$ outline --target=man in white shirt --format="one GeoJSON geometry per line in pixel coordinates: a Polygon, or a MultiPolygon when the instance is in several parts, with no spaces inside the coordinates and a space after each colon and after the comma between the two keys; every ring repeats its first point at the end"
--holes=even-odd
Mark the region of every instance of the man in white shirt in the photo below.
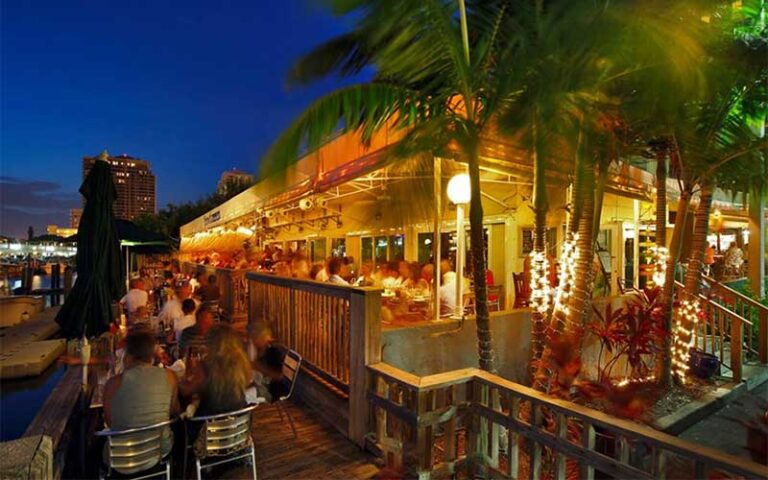
{"type": "Polygon", "coordinates": [[[148,302],[148,293],[143,289],[143,285],[141,279],[135,279],[130,281],[130,289],[120,301],[120,303],[128,314],[133,314],[141,307],[146,307],[148,302]]]}
{"type": "Polygon", "coordinates": [[[332,284],[349,286],[350,284],[340,275],[342,268],[342,259],[338,257],[333,257],[328,264],[328,268],[329,274],[328,283],[332,283],[332,284]]]}
{"type": "Polygon", "coordinates": [[[456,274],[452,271],[448,271],[443,276],[443,283],[440,287],[439,291],[440,305],[440,316],[450,316],[455,314],[456,310],[456,274]]]}

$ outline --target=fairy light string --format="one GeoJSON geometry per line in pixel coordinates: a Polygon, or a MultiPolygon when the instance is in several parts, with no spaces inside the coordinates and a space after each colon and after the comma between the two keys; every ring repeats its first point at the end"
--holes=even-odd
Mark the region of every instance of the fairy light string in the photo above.
{"type": "Polygon", "coordinates": [[[651,263],[653,266],[652,280],[654,284],[659,287],[663,287],[665,284],[667,267],[668,253],[668,248],[661,246],[654,246],[649,249],[651,256],[651,263]]]}
{"type": "Polygon", "coordinates": [[[694,333],[695,335],[700,314],[700,306],[699,301],[695,299],[691,300],[686,299],[681,301],[680,307],[678,311],[679,315],[678,321],[673,328],[672,374],[683,384],[686,384],[689,368],[690,352],[695,340],[694,333]]]}

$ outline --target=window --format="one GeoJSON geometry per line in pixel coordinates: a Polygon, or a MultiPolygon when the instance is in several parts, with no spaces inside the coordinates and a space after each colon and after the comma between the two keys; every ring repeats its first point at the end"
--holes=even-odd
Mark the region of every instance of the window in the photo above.
{"type": "Polygon", "coordinates": [[[332,248],[331,255],[335,257],[342,257],[346,256],[346,238],[333,238],[332,241],[332,248]]]}
{"type": "Polygon", "coordinates": [[[373,261],[373,239],[370,237],[365,237],[361,239],[361,261],[373,261]]]}

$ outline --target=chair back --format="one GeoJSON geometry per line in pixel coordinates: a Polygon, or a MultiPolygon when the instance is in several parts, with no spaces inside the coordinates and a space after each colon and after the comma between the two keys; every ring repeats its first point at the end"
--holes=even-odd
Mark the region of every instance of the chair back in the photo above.
{"type": "Polygon", "coordinates": [[[188,419],[192,422],[204,422],[204,456],[210,457],[230,455],[250,446],[251,442],[250,430],[251,426],[251,413],[258,405],[251,405],[236,411],[207,416],[195,417],[188,419]]]}
{"type": "Polygon", "coordinates": [[[151,468],[158,464],[164,455],[162,442],[165,429],[175,420],[170,420],[148,426],[117,431],[107,429],[96,432],[96,436],[107,438],[107,461],[109,469],[125,474],[140,472],[151,468]]]}
{"type": "Polygon", "coordinates": [[[282,400],[288,399],[291,396],[295,386],[300,370],[302,359],[301,355],[293,350],[288,350],[284,358],[282,370],[284,378],[290,382],[290,387],[288,393],[279,399],[282,400]]]}
{"type": "Polygon", "coordinates": [[[201,308],[205,309],[211,312],[215,323],[221,321],[221,312],[219,302],[219,300],[215,300],[213,301],[206,301],[201,303],[201,308]]]}
{"type": "Polygon", "coordinates": [[[513,273],[513,277],[515,292],[515,307],[523,307],[527,306],[530,299],[531,292],[530,287],[525,280],[525,273],[513,273]]]}

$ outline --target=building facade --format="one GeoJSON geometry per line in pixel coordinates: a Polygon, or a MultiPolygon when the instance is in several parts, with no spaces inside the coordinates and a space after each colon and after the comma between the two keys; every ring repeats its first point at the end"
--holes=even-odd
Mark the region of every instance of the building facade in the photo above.
{"type": "MultiPolygon", "coordinates": [[[[111,163],[113,181],[117,192],[117,198],[113,206],[114,213],[117,218],[128,220],[132,220],[138,216],[146,213],[153,214],[156,210],[156,179],[152,172],[148,161],[136,158],[124,154],[117,156],[109,156],[107,160],[111,163]]],[[[83,157],[83,178],[85,178],[99,157],[83,157]]]]}
{"type": "Polygon", "coordinates": [[[235,169],[229,170],[223,172],[217,185],[217,193],[224,195],[228,193],[226,189],[234,187],[239,189],[240,186],[244,187],[252,185],[254,180],[253,176],[245,172],[235,169]]]}
{"type": "Polygon", "coordinates": [[[82,214],[82,208],[77,208],[75,209],[70,209],[70,220],[69,224],[70,228],[76,229],[79,228],[79,225],[82,214]]]}

